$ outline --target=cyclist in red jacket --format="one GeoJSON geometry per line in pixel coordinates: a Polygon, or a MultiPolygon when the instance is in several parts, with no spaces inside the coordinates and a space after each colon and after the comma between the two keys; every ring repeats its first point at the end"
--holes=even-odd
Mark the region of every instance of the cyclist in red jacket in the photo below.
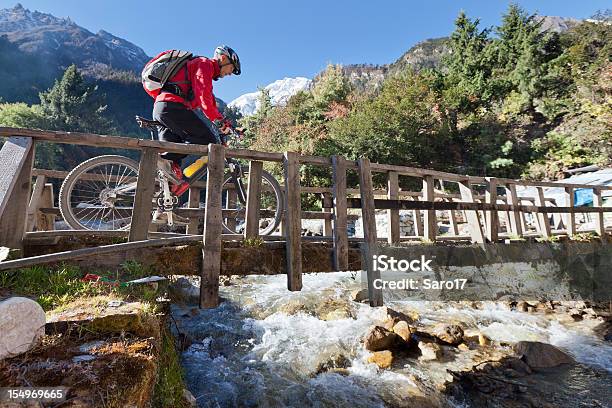
{"type": "MultiPolygon", "coordinates": [[[[159,131],[159,140],[177,143],[207,144],[212,143],[217,143],[217,138],[210,128],[198,117],[194,110],[199,108],[225,135],[231,131],[231,122],[225,119],[218,110],[213,92],[212,81],[232,74],[240,75],[241,69],[239,57],[232,48],[223,45],[216,48],[212,59],[204,57],[196,57],[186,62],[186,69],[181,69],[169,81],[155,98],[153,113],[153,119],[162,123],[166,128],[159,131]]],[[[188,183],[181,183],[182,176],[181,161],[187,155],[167,152],[160,155],[160,162],[158,166],[167,174],[176,176],[173,192],[177,195],[182,194],[181,188],[188,183]]]]}

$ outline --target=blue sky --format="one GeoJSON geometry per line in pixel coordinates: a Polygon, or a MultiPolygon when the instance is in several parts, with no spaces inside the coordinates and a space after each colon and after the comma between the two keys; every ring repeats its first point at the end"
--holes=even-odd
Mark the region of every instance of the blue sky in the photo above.
{"type": "MultiPolygon", "coordinates": [[[[470,17],[479,17],[483,27],[497,24],[509,2],[492,0],[367,1],[329,0],[292,1],[282,0],[257,1],[237,0],[226,1],[180,0],[176,1],[148,0],[20,0],[24,7],[62,17],[68,16],[78,24],[95,33],[101,29],[128,40],[143,48],[151,56],[161,51],[174,48],[190,50],[199,55],[209,56],[218,43],[227,43],[239,53],[243,66],[243,74],[238,77],[225,78],[215,84],[215,94],[228,102],[241,94],[252,91],[277,79],[299,76],[312,77],[330,63],[364,63],[383,64],[393,62],[415,43],[425,39],[448,35],[452,31],[454,19],[462,8],[470,17]]],[[[516,2],[531,12],[547,15],[582,18],[592,15],[596,10],[610,8],[610,0],[520,0],[516,2]]],[[[13,7],[17,1],[0,0],[0,8],[13,7]]]]}

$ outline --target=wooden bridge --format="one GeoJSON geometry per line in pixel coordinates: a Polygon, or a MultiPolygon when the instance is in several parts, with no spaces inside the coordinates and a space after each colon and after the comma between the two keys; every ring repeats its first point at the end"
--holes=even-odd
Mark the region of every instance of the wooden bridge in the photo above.
{"type": "MultiPolygon", "coordinates": [[[[263,162],[281,162],[284,170],[285,209],[280,235],[262,236],[264,247],[283,249],[289,291],[301,291],[304,266],[304,245],[316,242],[329,247],[329,265],[318,265],[320,271],[362,269],[360,261],[354,262],[355,244],[359,244],[366,256],[381,240],[395,245],[403,241],[458,241],[482,243],[539,237],[572,236],[578,233],[577,214],[585,214],[592,219],[593,228],[587,230],[604,238],[612,225],[606,226],[606,215],[612,208],[603,206],[602,193],[612,187],[553,182],[533,182],[500,178],[469,176],[411,167],[372,163],[367,158],[351,161],[339,156],[325,157],[300,155],[294,152],[274,153],[224,147],[220,145],[187,145],[115,136],[9,128],[0,128],[0,136],[8,138],[0,152],[0,247],[23,248],[30,242],[52,237],[77,236],[84,231],[53,231],[54,219],[60,213],[54,204],[53,191],[49,179],[66,177],[66,172],[33,168],[36,143],[45,142],[140,150],[140,163],[130,232],[110,231],[86,232],[103,236],[127,234],[128,242],[21,258],[0,263],[0,270],[20,268],[38,264],[66,261],[136,249],[176,245],[197,241],[202,241],[201,284],[200,307],[218,306],[219,277],[222,272],[222,249],[236,245],[236,241],[257,238],[259,231],[261,175],[263,162]],[[151,232],[151,208],[155,185],[155,171],[158,154],[164,151],[209,156],[207,182],[194,185],[189,192],[189,208],[180,210],[191,219],[185,235],[151,232]],[[227,217],[222,208],[222,188],[225,157],[249,160],[250,166],[244,234],[222,234],[222,219],[227,217]],[[331,168],[331,187],[303,186],[300,182],[300,168],[303,164],[331,168]],[[302,219],[323,219],[323,236],[302,236],[302,219]],[[348,237],[347,226],[349,219],[356,216],[351,209],[360,209],[364,238],[348,237]],[[315,194],[321,201],[322,211],[301,211],[301,194],[315,194]],[[576,207],[573,193],[579,189],[592,189],[593,207],[576,207]],[[414,224],[414,233],[407,237],[400,233],[400,210],[409,210],[414,224]],[[377,237],[376,210],[386,210],[387,222],[386,238],[377,237]],[[568,205],[560,206],[545,194],[548,187],[562,188],[568,205]],[[408,178],[423,186],[419,191],[400,190],[400,178],[408,178]],[[387,189],[374,190],[372,178],[375,173],[386,174],[387,189]],[[347,172],[357,172],[359,189],[347,188],[347,172]],[[200,189],[205,189],[205,208],[199,208],[200,189]],[[197,235],[198,219],[204,219],[204,234],[197,235]],[[440,222],[443,218],[449,233],[439,234],[440,222]],[[528,197],[517,190],[528,186],[534,194],[528,197]]],[[[381,305],[383,300],[371,291],[370,305],[381,305]]],[[[377,276],[368,276],[371,283],[377,276]]]]}

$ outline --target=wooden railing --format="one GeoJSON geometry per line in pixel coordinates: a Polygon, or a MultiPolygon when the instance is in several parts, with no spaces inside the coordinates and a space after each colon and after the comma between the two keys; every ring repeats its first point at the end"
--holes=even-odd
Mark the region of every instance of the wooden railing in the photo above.
{"type": "MultiPolygon", "coordinates": [[[[21,247],[26,231],[53,227],[53,218],[59,214],[53,203],[53,192],[47,180],[51,178],[64,178],[67,173],[51,170],[32,169],[36,142],[53,142],[141,150],[139,174],[128,242],[141,242],[148,239],[151,220],[151,205],[154,189],[155,168],[158,155],[162,151],[209,156],[207,182],[192,185],[188,202],[190,208],[178,210],[192,219],[186,233],[197,234],[198,218],[204,218],[201,307],[215,307],[218,303],[218,283],[223,239],[257,238],[259,230],[259,195],[263,162],[281,162],[284,170],[284,187],[286,207],[282,222],[281,236],[261,237],[265,240],[285,240],[289,290],[300,290],[302,286],[302,241],[311,237],[301,237],[302,219],[323,219],[324,236],[315,239],[333,242],[333,262],[335,270],[347,270],[349,241],[359,240],[365,243],[364,247],[367,252],[380,241],[376,223],[376,210],[386,210],[387,224],[387,242],[395,244],[405,240],[467,240],[475,243],[496,242],[500,240],[537,236],[546,238],[556,234],[575,235],[578,231],[576,214],[583,213],[595,216],[593,232],[601,236],[607,234],[604,215],[612,209],[603,205],[602,192],[612,190],[612,186],[598,186],[551,182],[533,182],[500,178],[469,176],[411,167],[372,163],[366,157],[353,162],[340,156],[324,157],[299,155],[293,152],[277,153],[228,148],[218,145],[187,145],[122,137],[77,133],[41,131],[28,129],[0,128],[0,136],[9,138],[0,151],[0,245],[16,248],[21,247]],[[244,215],[246,223],[243,235],[222,234],[222,219],[232,215],[222,208],[221,192],[225,157],[249,160],[250,178],[247,205],[244,215]],[[301,165],[331,167],[331,187],[301,186],[299,172],[301,165]],[[316,194],[321,198],[322,212],[301,211],[301,194],[316,194]],[[349,219],[357,217],[353,209],[360,209],[363,228],[363,238],[349,238],[347,228],[349,219]],[[593,190],[593,207],[575,207],[574,190],[585,188],[593,190]],[[545,197],[545,187],[564,188],[567,205],[560,208],[550,197],[545,197]],[[414,233],[409,236],[401,236],[400,215],[402,210],[408,211],[412,217],[414,233]],[[421,180],[421,191],[404,191],[399,188],[401,176],[421,180]],[[385,173],[387,178],[387,189],[373,190],[372,173],[385,173]],[[350,189],[347,185],[347,171],[358,171],[359,189],[350,189]],[[534,197],[519,196],[517,187],[534,187],[534,197]],[[439,234],[440,218],[447,219],[449,234],[439,234]],[[200,189],[206,190],[205,208],[199,209],[200,189]],[[441,187],[457,191],[453,194],[435,188],[436,181],[441,187]],[[32,176],[36,180],[31,190],[32,176]],[[468,227],[461,232],[460,225],[468,227]]],[[[163,240],[155,239],[155,245],[163,244],[163,240]]],[[[374,296],[370,304],[379,304],[374,296]]]]}

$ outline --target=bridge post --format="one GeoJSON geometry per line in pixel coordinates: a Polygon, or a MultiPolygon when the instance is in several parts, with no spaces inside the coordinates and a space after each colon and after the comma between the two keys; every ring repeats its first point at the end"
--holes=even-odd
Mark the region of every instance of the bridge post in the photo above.
{"type": "MultiPolygon", "coordinates": [[[[497,242],[499,234],[499,216],[498,211],[493,209],[486,211],[485,221],[486,219],[486,226],[487,240],[491,242],[497,242]]],[[[497,188],[498,184],[496,179],[491,177],[486,177],[487,185],[486,183],[485,202],[493,205],[497,204],[497,188]]]]}
{"type": "Polygon", "coordinates": [[[302,287],[302,259],[301,236],[301,196],[300,192],[299,159],[297,153],[293,152],[284,152],[284,161],[285,186],[287,202],[287,206],[285,218],[286,224],[286,253],[288,284],[289,291],[299,291],[302,287]]]}
{"type": "Polygon", "coordinates": [[[141,154],[138,173],[136,192],[133,206],[131,224],[128,238],[130,242],[145,240],[148,238],[148,232],[151,221],[151,210],[153,197],[155,190],[155,183],[158,155],[157,150],[152,148],[144,148],[141,154]]]}
{"type": "Polygon", "coordinates": [[[43,174],[35,177],[36,178],[27,212],[26,231],[29,232],[33,231],[37,225],[38,216],[37,218],[38,211],[42,203],[42,198],[46,183],[46,178],[43,174]]]}
{"type": "MultiPolygon", "coordinates": [[[[596,233],[600,236],[604,238],[605,234],[604,213],[601,210],[595,214],[595,227],[596,233]]],[[[601,209],[603,206],[602,194],[601,189],[597,188],[593,188],[593,207],[601,209]]]]}
{"type": "Polygon", "coordinates": [[[246,211],[245,219],[246,223],[244,232],[244,236],[246,239],[259,237],[259,223],[261,202],[261,198],[260,194],[261,190],[261,178],[263,166],[263,162],[259,161],[251,160],[249,166],[249,174],[247,198],[246,211]]]}
{"type": "MultiPolygon", "coordinates": [[[[322,206],[323,212],[327,213],[331,215],[332,214],[333,200],[331,193],[322,193],[322,206]]],[[[332,223],[332,218],[325,218],[323,226],[323,235],[328,237],[333,236],[332,223]]]]}
{"type": "MultiPolygon", "coordinates": [[[[431,241],[435,241],[437,233],[437,226],[436,211],[433,209],[429,209],[424,211],[424,239],[431,241]]],[[[435,201],[434,182],[434,177],[430,175],[425,175],[422,180],[423,184],[423,201],[429,202],[433,203],[435,201]]]]}
{"type": "Polygon", "coordinates": [[[375,253],[377,249],[377,240],[376,221],[371,168],[369,159],[365,158],[360,158],[358,163],[360,182],[360,190],[364,236],[364,252],[363,254],[365,261],[370,264],[365,268],[367,269],[368,291],[370,306],[383,306],[382,290],[374,288],[374,282],[380,279],[380,270],[375,270],[372,266],[372,257],[375,253]]]}
{"type": "Polygon", "coordinates": [[[333,184],[333,209],[334,213],[333,218],[333,268],[337,271],[343,271],[348,270],[348,245],[347,222],[346,168],[346,160],[340,156],[332,156],[333,184]]]}
{"type": "MultiPolygon", "coordinates": [[[[472,242],[477,243],[484,243],[485,239],[484,235],[480,221],[479,212],[476,210],[465,210],[465,216],[467,220],[472,242]]],[[[470,203],[475,203],[471,187],[471,183],[469,179],[464,181],[458,182],[459,187],[462,201],[470,203]]]]}
{"type": "Polygon", "coordinates": [[[4,144],[0,151],[0,161],[3,167],[0,177],[0,245],[18,250],[23,248],[23,238],[26,231],[26,222],[28,203],[30,197],[31,175],[35,149],[33,139],[24,137],[10,137],[4,144]]]}
{"type": "Polygon", "coordinates": [[[574,189],[570,187],[565,187],[565,194],[566,202],[567,206],[571,208],[569,212],[565,216],[565,223],[568,236],[571,237],[576,234],[576,220],[574,211],[575,207],[574,189]]]}
{"type": "Polygon", "coordinates": [[[225,148],[218,144],[208,144],[209,158],[207,172],[205,214],[202,252],[203,258],[202,263],[200,289],[200,308],[213,308],[219,305],[219,276],[221,267],[222,231],[222,202],[221,198],[223,178],[225,163],[225,148]]]}
{"type": "MultiPolygon", "coordinates": [[[[196,187],[190,187],[188,194],[188,208],[199,208],[200,200],[200,188],[196,187]]],[[[190,235],[197,235],[199,231],[199,217],[192,217],[189,219],[189,223],[186,228],[186,233],[190,235]]]]}
{"type": "MultiPolygon", "coordinates": [[[[512,232],[519,237],[522,237],[524,229],[523,223],[524,223],[522,214],[519,210],[515,209],[509,212],[509,218],[510,228],[512,232]]],[[[521,205],[520,204],[516,190],[516,185],[512,183],[508,183],[505,187],[505,192],[506,196],[507,204],[514,206],[521,205]]]]}
{"type": "MultiPolygon", "coordinates": [[[[389,209],[387,212],[388,223],[387,227],[388,243],[393,244],[399,243],[400,239],[400,224],[399,209],[389,209]]],[[[388,186],[387,193],[388,200],[399,200],[399,190],[398,173],[394,171],[389,171],[387,175],[387,182],[388,186]]]]}
{"type": "MultiPolygon", "coordinates": [[[[547,238],[551,236],[551,229],[549,220],[547,214],[541,212],[537,212],[536,214],[539,227],[541,233],[543,237],[547,238]]],[[[535,205],[541,207],[545,207],[545,198],[544,194],[543,187],[537,187],[537,193],[535,199],[535,205]]]]}

